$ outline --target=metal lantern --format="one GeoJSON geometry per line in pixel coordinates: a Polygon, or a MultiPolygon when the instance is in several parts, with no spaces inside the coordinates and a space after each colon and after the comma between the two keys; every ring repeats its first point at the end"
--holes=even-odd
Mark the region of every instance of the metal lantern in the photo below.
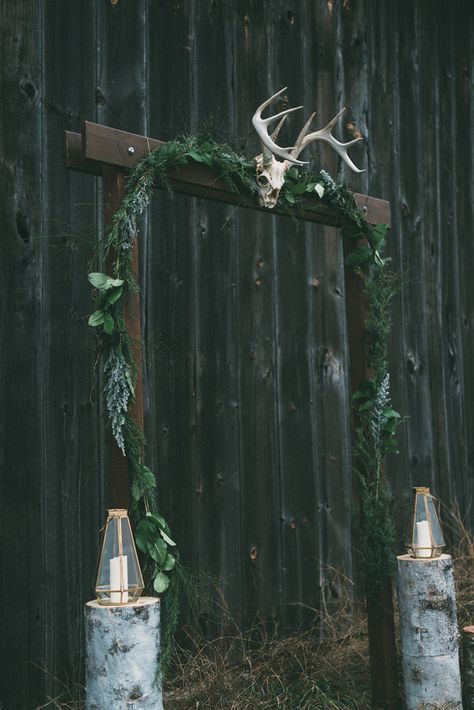
{"type": "Polygon", "coordinates": [[[126,509],[109,509],[103,539],[95,590],[98,602],[103,605],[123,605],[132,603],[137,601],[144,589],[143,579],[128,516],[126,509]]]}
{"type": "Polygon", "coordinates": [[[415,487],[414,506],[408,532],[406,546],[410,555],[417,558],[432,558],[439,557],[445,547],[445,541],[438,516],[436,499],[431,495],[428,487],[415,487]]]}

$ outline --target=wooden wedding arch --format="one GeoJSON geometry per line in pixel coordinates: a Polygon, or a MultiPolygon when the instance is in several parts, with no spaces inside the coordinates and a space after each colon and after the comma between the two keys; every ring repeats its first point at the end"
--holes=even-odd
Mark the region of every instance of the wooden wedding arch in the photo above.
{"type": "MultiPolygon", "coordinates": [[[[165,142],[155,139],[86,121],[81,134],[65,131],[66,167],[101,177],[103,181],[104,207],[104,225],[109,225],[125,194],[127,173],[142,159],[165,142]]],[[[379,595],[367,602],[373,707],[394,710],[401,707],[399,698],[391,584],[387,583],[379,595]]],[[[350,379],[352,392],[367,376],[366,340],[364,332],[365,312],[361,281],[350,267],[345,267],[345,293],[350,365],[350,379]]],[[[170,170],[168,176],[174,191],[196,197],[241,206],[240,194],[234,192],[206,165],[191,163],[170,170]]],[[[130,414],[143,427],[144,407],[141,348],[140,295],[136,294],[124,315],[131,336],[134,342],[134,354],[138,367],[138,372],[135,401],[130,414]]],[[[127,461],[113,444],[112,497],[116,507],[129,508],[130,487],[127,461]]],[[[390,224],[390,202],[356,193],[354,198],[369,224],[390,224]]],[[[338,217],[327,207],[320,203],[319,196],[308,198],[311,209],[297,208],[291,213],[298,219],[324,225],[339,226],[338,217]]],[[[133,268],[138,277],[138,240],[134,241],[133,268]]],[[[343,235],[343,252],[345,257],[353,248],[353,243],[343,235]]],[[[256,204],[248,207],[272,214],[286,214],[276,208],[271,211],[256,204]]]]}

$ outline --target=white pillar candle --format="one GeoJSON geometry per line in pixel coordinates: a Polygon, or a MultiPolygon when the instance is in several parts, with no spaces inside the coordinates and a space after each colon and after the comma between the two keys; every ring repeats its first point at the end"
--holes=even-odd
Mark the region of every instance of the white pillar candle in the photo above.
{"type": "Polygon", "coordinates": [[[119,604],[128,602],[128,573],[127,556],[118,556],[110,559],[110,587],[112,591],[110,596],[111,602],[119,604]]]}
{"type": "Polygon", "coordinates": [[[416,531],[414,548],[416,557],[421,558],[430,558],[432,554],[432,546],[428,520],[424,520],[416,523],[416,531]],[[419,549],[424,548],[426,549],[419,549]]]}

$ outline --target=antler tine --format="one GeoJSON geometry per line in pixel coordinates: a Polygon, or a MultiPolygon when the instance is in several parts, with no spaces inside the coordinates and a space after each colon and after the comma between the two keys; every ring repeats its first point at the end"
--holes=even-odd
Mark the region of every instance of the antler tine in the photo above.
{"type": "MultiPolygon", "coordinates": [[[[261,115],[264,109],[268,107],[271,103],[287,89],[286,86],[261,104],[257,109],[252,119],[252,123],[261,141],[265,162],[268,164],[271,154],[276,155],[296,165],[304,165],[304,162],[297,160],[296,156],[292,156],[293,147],[280,147],[275,143],[273,138],[268,133],[268,125],[280,118],[286,118],[288,114],[300,109],[302,107],[296,107],[285,110],[273,116],[264,119],[261,115]]],[[[282,126],[280,125],[277,130],[282,126]]]]}
{"type": "Polygon", "coordinates": [[[281,119],[276,127],[270,136],[273,141],[275,141],[278,136],[281,129],[286,120],[287,116],[286,115],[281,118],[281,119]]]}
{"type": "Polygon", "coordinates": [[[266,119],[261,118],[262,124],[263,122],[266,126],[272,123],[276,120],[284,116],[285,117],[289,114],[302,108],[302,106],[298,106],[296,107],[292,107],[288,109],[286,109],[272,116],[265,118],[266,119]]]}
{"type": "Polygon", "coordinates": [[[353,162],[347,153],[347,149],[353,145],[363,140],[362,137],[354,139],[345,143],[341,143],[332,135],[331,130],[345,110],[344,107],[336,116],[331,119],[325,127],[315,132],[305,135],[305,131],[311,122],[312,118],[308,121],[303,130],[298,138],[293,154],[297,157],[302,150],[312,142],[321,140],[327,142],[340,156],[349,167],[356,173],[361,173],[366,171],[358,168],[353,162]]]}
{"type": "Polygon", "coordinates": [[[295,143],[293,150],[291,151],[293,156],[297,158],[302,149],[302,144],[311,123],[315,115],[314,111],[310,117],[304,125],[295,143]]]}

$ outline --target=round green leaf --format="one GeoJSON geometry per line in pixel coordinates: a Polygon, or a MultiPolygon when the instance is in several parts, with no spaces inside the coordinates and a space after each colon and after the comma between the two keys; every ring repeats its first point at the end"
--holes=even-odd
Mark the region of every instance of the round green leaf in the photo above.
{"type": "Polygon", "coordinates": [[[151,557],[161,566],[164,564],[166,558],[167,552],[167,546],[165,542],[159,537],[154,544],[149,544],[148,551],[151,557]]]}
{"type": "Polygon", "coordinates": [[[98,272],[93,272],[88,275],[88,279],[91,284],[96,288],[100,290],[107,290],[112,288],[121,286],[123,283],[123,279],[114,279],[106,274],[98,272]]]}
{"type": "Polygon", "coordinates": [[[106,303],[112,305],[118,301],[122,294],[122,289],[123,291],[122,285],[118,285],[120,286],[114,287],[108,292],[106,299],[106,303]]]}
{"type": "Polygon", "coordinates": [[[153,584],[154,590],[159,594],[163,592],[168,588],[169,584],[169,579],[165,573],[159,572],[154,579],[153,584]]]}
{"type": "Polygon", "coordinates": [[[93,272],[88,275],[88,279],[91,284],[97,289],[102,290],[106,288],[106,284],[109,277],[106,274],[98,272],[93,272]]]}
{"type": "Polygon", "coordinates": [[[91,314],[88,320],[88,324],[93,327],[101,326],[104,322],[105,314],[100,308],[99,310],[97,310],[91,314]]]}
{"type": "Polygon", "coordinates": [[[113,335],[112,334],[114,330],[114,321],[113,317],[109,314],[108,313],[104,315],[103,325],[103,329],[106,334],[111,335],[113,335]]]}
{"type": "Polygon", "coordinates": [[[170,571],[175,567],[176,561],[174,557],[169,553],[168,553],[163,564],[163,570],[166,571],[170,571]]]}

